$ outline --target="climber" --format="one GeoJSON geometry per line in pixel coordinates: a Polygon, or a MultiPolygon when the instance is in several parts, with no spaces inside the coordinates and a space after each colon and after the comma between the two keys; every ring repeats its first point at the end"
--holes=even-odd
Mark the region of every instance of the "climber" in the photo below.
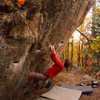
{"type": "Polygon", "coordinates": [[[54,63],[51,68],[50,68],[43,73],[44,74],[34,72],[30,72],[28,75],[28,79],[31,83],[32,79],[45,81],[50,78],[51,79],[55,77],[56,75],[62,71],[64,67],[66,68],[70,66],[70,63],[68,59],[65,59],[64,64],[56,57],[55,49],[54,46],[50,46],[50,50],[51,58],[54,63]]]}

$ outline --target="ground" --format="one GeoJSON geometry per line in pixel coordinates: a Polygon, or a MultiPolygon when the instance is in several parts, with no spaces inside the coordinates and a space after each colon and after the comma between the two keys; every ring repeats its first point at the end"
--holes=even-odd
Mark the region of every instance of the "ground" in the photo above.
{"type": "MultiPolygon", "coordinates": [[[[81,72],[75,71],[64,71],[58,75],[57,76],[54,80],[56,82],[54,83],[58,85],[67,84],[73,84],[71,85],[79,84],[81,82],[85,84],[85,85],[90,84],[91,84],[91,79],[90,78],[86,78],[87,75],[85,75],[81,72]]],[[[80,98],[80,100],[100,100],[100,84],[98,87],[94,88],[93,89],[93,93],[89,95],[84,95],[82,94],[80,98]]]]}

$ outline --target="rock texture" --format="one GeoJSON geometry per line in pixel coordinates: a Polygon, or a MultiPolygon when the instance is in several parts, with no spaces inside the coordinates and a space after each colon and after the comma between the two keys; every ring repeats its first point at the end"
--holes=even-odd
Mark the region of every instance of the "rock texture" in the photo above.
{"type": "MultiPolygon", "coordinates": [[[[0,0],[0,100],[24,100],[28,98],[27,100],[30,100],[31,95],[24,94],[27,89],[28,85],[26,85],[27,81],[27,76],[28,72],[33,70],[37,72],[42,72],[47,68],[51,65],[50,64],[49,45],[51,44],[55,45],[56,48],[59,52],[60,57],[64,49],[65,45],[75,29],[83,22],[85,16],[91,7],[94,1],[92,0],[29,0],[32,4],[23,9],[21,9],[17,8],[11,0],[0,0]],[[60,47],[59,43],[63,43],[63,46],[60,47]]],[[[39,89],[44,87],[46,83],[44,82],[38,82],[38,83],[34,82],[35,83],[36,83],[36,86],[33,86],[32,89],[33,93],[39,89]]],[[[34,96],[33,99],[35,99],[34,96]]]]}

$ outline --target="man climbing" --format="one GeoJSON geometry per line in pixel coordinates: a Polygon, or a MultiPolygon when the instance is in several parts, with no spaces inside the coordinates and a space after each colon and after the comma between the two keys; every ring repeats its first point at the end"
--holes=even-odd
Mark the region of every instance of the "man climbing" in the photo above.
{"type": "Polygon", "coordinates": [[[50,68],[43,73],[44,74],[34,72],[30,72],[28,76],[28,80],[30,81],[34,79],[39,80],[45,81],[50,78],[51,79],[53,79],[56,75],[62,71],[65,66],[66,69],[69,65],[70,67],[70,63],[68,59],[65,59],[64,64],[58,59],[56,55],[54,46],[50,46],[50,50],[51,58],[54,63],[51,68],[50,68]]]}

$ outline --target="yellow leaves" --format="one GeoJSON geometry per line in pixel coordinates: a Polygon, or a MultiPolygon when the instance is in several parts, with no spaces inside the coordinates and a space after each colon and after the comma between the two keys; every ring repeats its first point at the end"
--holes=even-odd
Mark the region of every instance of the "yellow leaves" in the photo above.
{"type": "Polygon", "coordinates": [[[92,50],[94,50],[97,54],[99,52],[100,48],[100,42],[93,42],[91,45],[92,50]]]}
{"type": "Polygon", "coordinates": [[[98,10],[100,11],[100,6],[98,6],[97,9],[98,10]]]}
{"type": "Polygon", "coordinates": [[[96,10],[95,15],[100,15],[100,10],[98,11],[97,12],[96,10]]]}

